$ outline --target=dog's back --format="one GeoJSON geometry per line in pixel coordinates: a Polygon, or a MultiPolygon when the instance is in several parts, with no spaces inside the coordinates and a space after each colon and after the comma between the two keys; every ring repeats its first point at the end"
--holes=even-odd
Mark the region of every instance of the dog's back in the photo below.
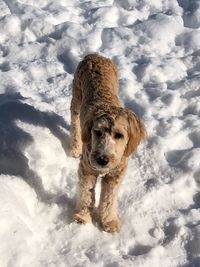
{"type": "Polygon", "coordinates": [[[82,103],[87,106],[88,105],[94,105],[102,103],[112,104],[114,106],[121,106],[118,97],[118,76],[116,67],[110,59],[104,57],[97,54],[89,54],[80,62],[77,68],[74,79],[74,83],[76,83],[76,87],[78,87],[78,90],[81,90],[82,99],[82,103]]]}

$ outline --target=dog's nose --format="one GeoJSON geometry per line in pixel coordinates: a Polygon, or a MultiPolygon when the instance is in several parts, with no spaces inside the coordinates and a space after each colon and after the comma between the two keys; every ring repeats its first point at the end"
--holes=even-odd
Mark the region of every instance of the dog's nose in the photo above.
{"type": "Polygon", "coordinates": [[[102,166],[106,166],[107,165],[109,161],[108,157],[107,157],[103,155],[103,156],[96,157],[98,158],[96,160],[98,164],[102,166]]]}

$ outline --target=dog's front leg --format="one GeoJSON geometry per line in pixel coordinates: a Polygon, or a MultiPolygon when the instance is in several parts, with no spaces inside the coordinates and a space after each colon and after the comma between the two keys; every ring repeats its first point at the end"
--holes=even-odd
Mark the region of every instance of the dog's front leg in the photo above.
{"type": "Polygon", "coordinates": [[[79,87],[77,85],[75,81],[74,80],[73,85],[72,98],[70,110],[71,110],[71,120],[70,139],[71,137],[70,144],[70,156],[74,157],[78,157],[81,155],[82,149],[81,133],[80,122],[80,113],[81,99],[82,99],[81,95],[81,91],[79,87]]]}
{"type": "Polygon", "coordinates": [[[118,218],[117,211],[117,198],[119,186],[121,183],[123,176],[121,175],[120,174],[114,177],[109,174],[102,178],[101,189],[101,193],[99,207],[99,211],[100,223],[104,231],[112,233],[117,232],[119,232],[120,228],[120,222],[118,218]]]}
{"type": "Polygon", "coordinates": [[[74,215],[74,220],[79,223],[88,223],[92,221],[92,214],[94,206],[95,200],[95,187],[97,178],[95,175],[89,174],[84,174],[84,172],[80,163],[79,172],[79,191],[76,208],[74,215]]]}

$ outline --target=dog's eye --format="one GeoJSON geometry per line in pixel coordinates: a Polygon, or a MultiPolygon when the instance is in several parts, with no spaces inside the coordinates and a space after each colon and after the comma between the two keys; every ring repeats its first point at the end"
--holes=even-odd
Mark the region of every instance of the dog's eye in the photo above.
{"type": "Polygon", "coordinates": [[[94,131],[96,136],[99,137],[103,136],[102,135],[102,132],[100,130],[96,130],[94,131]]]}
{"type": "Polygon", "coordinates": [[[114,138],[117,139],[122,139],[123,138],[123,134],[119,133],[115,133],[114,138]]]}

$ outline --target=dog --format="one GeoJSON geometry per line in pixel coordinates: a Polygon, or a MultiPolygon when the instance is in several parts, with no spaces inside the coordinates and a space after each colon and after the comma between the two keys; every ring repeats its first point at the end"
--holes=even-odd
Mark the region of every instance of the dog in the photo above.
{"type": "Polygon", "coordinates": [[[77,158],[81,155],[78,172],[79,178],[79,192],[75,212],[73,218],[76,222],[85,224],[91,222],[95,203],[95,186],[98,176],[101,175],[101,192],[98,210],[99,222],[104,231],[112,233],[119,232],[121,224],[117,212],[117,198],[118,190],[123,178],[128,162],[128,158],[146,136],[145,126],[135,114],[122,106],[118,97],[118,75],[116,67],[111,60],[98,54],[88,54],[79,64],[74,74],[71,107],[71,130],[70,155],[77,158]]]}

